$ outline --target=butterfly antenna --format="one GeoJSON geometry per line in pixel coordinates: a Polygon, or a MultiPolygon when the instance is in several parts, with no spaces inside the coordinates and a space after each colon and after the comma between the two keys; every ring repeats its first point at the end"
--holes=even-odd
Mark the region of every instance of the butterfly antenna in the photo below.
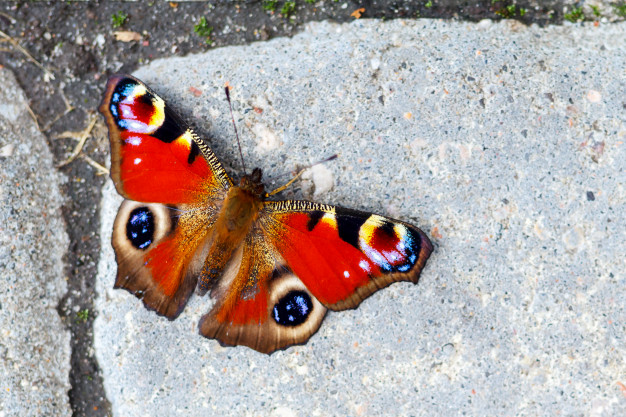
{"type": "Polygon", "coordinates": [[[328,162],[337,158],[338,157],[337,153],[331,156],[304,167],[300,169],[296,175],[289,181],[284,185],[274,190],[266,195],[267,196],[274,195],[282,191],[288,187],[300,177],[304,172],[306,170],[316,165],[328,162]]]}
{"type": "Polygon", "coordinates": [[[239,138],[233,114],[231,101],[229,92],[229,88],[227,85],[225,88],[225,92],[229,107],[231,118],[235,132],[241,160],[244,172],[244,175],[247,175],[246,170],[245,164],[243,156],[239,138]]]}

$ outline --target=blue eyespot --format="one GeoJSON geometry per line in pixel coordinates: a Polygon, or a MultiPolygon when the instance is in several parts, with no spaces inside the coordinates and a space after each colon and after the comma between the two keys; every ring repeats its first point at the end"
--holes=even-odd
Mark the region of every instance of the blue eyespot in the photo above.
{"type": "Polygon", "coordinates": [[[280,325],[287,326],[297,326],[305,322],[313,308],[313,304],[311,298],[306,292],[300,291],[292,291],[280,299],[278,303],[274,306],[273,315],[274,320],[280,325]]]}
{"type": "Polygon", "coordinates": [[[151,245],[153,241],[155,228],[154,225],[154,217],[152,212],[146,207],[140,207],[133,210],[130,215],[126,227],[126,235],[132,245],[138,249],[145,249],[151,245]]]}

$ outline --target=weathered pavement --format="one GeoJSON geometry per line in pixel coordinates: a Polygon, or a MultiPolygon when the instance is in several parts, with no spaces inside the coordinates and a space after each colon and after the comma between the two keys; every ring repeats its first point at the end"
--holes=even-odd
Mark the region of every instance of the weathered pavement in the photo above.
{"type": "Polygon", "coordinates": [[[59,189],[61,178],[54,166],[50,149],[28,111],[28,102],[11,72],[0,67],[0,170],[0,416],[68,416],[72,414],[69,404],[70,336],[61,321],[56,308],[67,289],[62,259],[67,250],[68,240],[60,210],[62,199],[59,189]]]}
{"type": "MultiPolygon", "coordinates": [[[[102,245],[94,345],[114,415],[274,415],[565,415],[626,416],[624,232],[626,103],[626,23],[538,28],[511,22],[477,24],[426,20],[385,22],[364,20],[345,25],[313,24],[296,37],[154,62],[136,73],[211,140],[212,148],[233,176],[239,177],[241,170],[222,86],[231,84],[236,116],[247,165],[263,167],[269,187],[284,183],[284,173],[337,152],[341,158],[323,166],[312,181],[299,181],[283,198],[305,198],[384,214],[417,224],[431,236],[436,248],[417,286],[397,283],[366,300],[357,310],[330,314],[309,343],[267,356],[243,347],[224,348],[197,335],[197,320],[211,307],[210,299],[194,297],[183,314],[174,323],[158,317],[127,292],[111,289],[116,267],[109,243],[111,226],[120,201],[109,182],[102,200],[102,245]]],[[[30,121],[23,96],[7,71],[0,70],[0,292],[0,415],[68,415],[69,338],[55,310],[65,290],[62,259],[68,243],[59,213],[58,177],[45,142],[30,121]]]]}
{"type": "MultiPolygon", "coordinates": [[[[436,247],[418,285],[397,284],[370,297],[358,310],[330,314],[310,343],[266,356],[244,347],[224,348],[197,335],[197,320],[210,308],[211,300],[194,297],[183,314],[174,323],[157,316],[126,292],[112,289],[116,266],[109,242],[112,223],[120,201],[110,184],[104,191],[102,215],[102,255],[99,274],[95,344],[107,394],[116,416],[154,415],[165,409],[169,415],[481,415],[626,415],[625,362],[624,196],[626,85],[626,24],[529,28],[514,22],[468,24],[437,21],[359,21],[349,25],[313,24],[296,37],[154,62],[135,73],[210,137],[212,147],[232,175],[242,174],[222,86],[230,83],[247,166],[262,166],[269,185],[284,172],[337,152],[340,160],[324,165],[334,180],[333,189],[316,195],[316,200],[376,212],[413,222],[431,235],[436,247]]],[[[312,198],[312,188],[301,184],[283,197],[312,198]]]]}

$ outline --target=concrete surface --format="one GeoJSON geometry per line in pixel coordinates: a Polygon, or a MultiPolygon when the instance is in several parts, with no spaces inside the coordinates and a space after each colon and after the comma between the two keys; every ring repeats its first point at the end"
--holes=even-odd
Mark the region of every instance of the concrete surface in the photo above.
{"type": "MultiPolygon", "coordinates": [[[[283,173],[337,152],[341,158],[324,166],[332,175],[323,175],[318,201],[377,212],[415,223],[431,236],[436,248],[417,286],[402,282],[377,293],[355,310],[329,314],[318,333],[307,344],[266,356],[244,347],[226,348],[197,334],[197,319],[211,307],[209,299],[193,297],[183,313],[174,323],[156,316],[126,291],[112,289],[116,267],[109,241],[112,223],[120,201],[110,183],[104,188],[102,210],[102,255],[97,285],[95,349],[115,416],[176,415],[281,416],[471,415],[626,416],[626,310],[624,184],[626,124],[626,24],[526,27],[516,22],[360,21],[344,25],[316,22],[295,38],[213,50],[206,54],[156,61],[135,73],[210,137],[213,149],[232,175],[242,173],[223,89],[229,82],[246,165],[263,167],[270,188],[286,181],[283,173]]],[[[316,188],[301,183],[282,196],[311,198],[316,188]]]]}
{"type": "Polygon", "coordinates": [[[71,416],[69,401],[70,337],[62,323],[56,309],[60,299],[67,292],[62,260],[67,249],[68,241],[60,210],[62,199],[59,188],[60,179],[55,167],[45,138],[39,131],[27,109],[28,103],[13,74],[8,70],[0,68],[0,168],[0,416],[71,416]]]}

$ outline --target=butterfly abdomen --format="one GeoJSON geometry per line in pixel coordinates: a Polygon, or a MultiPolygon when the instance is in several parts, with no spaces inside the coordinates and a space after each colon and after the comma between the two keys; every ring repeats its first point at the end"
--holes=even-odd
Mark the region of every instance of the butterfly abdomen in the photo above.
{"type": "Polygon", "coordinates": [[[240,187],[234,186],[229,189],[214,227],[213,241],[199,278],[198,292],[203,295],[221,276],[227,264],[231,259],[236,249],[241,246],[258,218],[263,203],[260,197],[240,187]]]}

